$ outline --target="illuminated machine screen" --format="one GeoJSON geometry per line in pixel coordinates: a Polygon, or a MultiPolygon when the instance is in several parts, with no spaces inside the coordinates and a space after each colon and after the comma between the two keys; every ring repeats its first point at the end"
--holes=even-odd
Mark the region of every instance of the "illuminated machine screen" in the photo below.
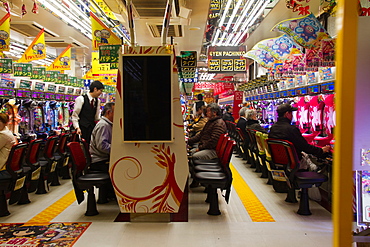
{"type": "Polygon", "coordinates": [[[123,142],[169,142],[173,141],[172,134],[172,85],[171,79],[172,69],[172,60],[170,55],[126,55],[122,56],[123,62],[123,127],[124,131],[123,136],[123,142]]]}

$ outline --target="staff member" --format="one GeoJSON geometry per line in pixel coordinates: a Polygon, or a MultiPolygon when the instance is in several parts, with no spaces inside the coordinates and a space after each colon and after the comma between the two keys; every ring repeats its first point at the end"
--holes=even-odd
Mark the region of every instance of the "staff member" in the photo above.
{"type": "Polygon", "coordinates": [[[96,80],[91,83],[89,88],[90,92],[84,95],[78,96],[75,101],[74,109],[72,115],[72,122],[74,127],[77,131],[77,134],[80,135],[90,144],[91,134],[95,126],[95,122],[100,120],[100,112],[99,108],[101,101],[97,98],[103,93],[104,86],[101,82],[96,80]]]}

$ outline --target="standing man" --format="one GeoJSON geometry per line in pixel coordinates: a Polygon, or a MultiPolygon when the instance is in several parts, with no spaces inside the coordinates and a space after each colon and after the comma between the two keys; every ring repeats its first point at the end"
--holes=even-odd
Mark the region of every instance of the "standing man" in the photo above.
{"type": "Polygon", "coordinates": [[[75,103],[74,109],[72,115],[72,122],[74,127],[77,131],[77,134],[82,136],[89,144],[90,142],[91,134],[95,126],[95,122],[100,120],[99,113],[101,112],[99,111],[100,101],[98,98],[103,92],[104,86],[101,82],[96,80],[91,83],[89,88],[90,92],[87,94],[83,95],[76,98],[75,103]]]}

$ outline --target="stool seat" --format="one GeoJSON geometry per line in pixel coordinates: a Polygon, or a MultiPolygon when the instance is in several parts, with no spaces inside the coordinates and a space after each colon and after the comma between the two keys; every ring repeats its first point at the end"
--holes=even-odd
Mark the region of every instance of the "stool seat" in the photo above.
{"type": "Polygon", "coordinates": [[[198,172],[222,172],[222,170],[221,166],[217,165],[198,165],[194,166],[195,171],[198,172]]]}
{"type": "Polygon", "coordinates": [[[213,188],[213,186],[218,187],[222,187],[226,184],[227,180],[227,176],[223,173],[219,172],[197,172],[195,175],[198,182],[202,184],[211,184],[213,188]]]}
{"type": "Polygon", "coordinates": [[[218,165],[220,161],[218,160],[220,159],[205,160],[201,160],[201,159],[199,160],[193,160],[193,164],[196,166],[197,165],[218,165]]]}
{"type": "Polygon", "coordinates": [[[89,182],[90,185],[93,182],[91,181],[100,182],[105,182],[110,179],[108,174],[102,173],[90,173],[86,174],[77,178],[78,183],[89,182]]]}
{"type": "Polygon", "coordinates": [[[311,188],[314,184],[316,185],[320,185],[328,180],[327,176],[326,176],[322,174],[318,174],[317,172],[313,172],[307,171],[309,172],[296,172],[295,177],[295,181],[297,184],[299,188],[311,188]]]}

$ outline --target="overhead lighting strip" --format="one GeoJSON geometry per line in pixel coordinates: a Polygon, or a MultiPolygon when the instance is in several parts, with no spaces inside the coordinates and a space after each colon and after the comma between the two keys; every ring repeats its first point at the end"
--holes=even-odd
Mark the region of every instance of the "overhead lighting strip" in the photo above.
{"type": "Polygon", "coordinates": [[[233,47],[234,46],[239,43],[244,36],[248,31],[248,27],[252,25],[257,18],[261,16],[261,15],[265,9],[269,2],[268,0],[260,0],[253,10],[251,14],[241,28],[241,32],[238,33],[234,38],[234,42],[232,42],[233,47]]]}
{"type": "Polygon", "coordinates": [[[247,19],[248,17],[248,11],[249,13],[253,10],[252,5],[253,4],[257,1],[255,0],[250,0],[247,2],[249,3],[245,5],[240,16],[238,18],[233,28],[236,32],[229,35],[225,43],[227,44],[225,45],[230,45],[230,43],[233,37],[235,37],[236,33],[240,32],[239,27],[241,25],[242,21],[247,19]]]}
{"type": "Polygon", "coordinates": [[[232,24],[236,14],[239,10],[239,8],[241,4],[243,1],[244,0],[239,0],[234,8],[232,13],[226,26],[225,30],[222,35],[221,37],[218,45],[221,45],[223,43],[223,39],[225,38],[228,33],[228,31],[231,25],[232,24]]]}
{"type": "Polygon", "coordinates": [[[213,37],[212,46],[214,46],[217,41],[218,37],[220,33],[220,29],[223,25],[224,19],[225,21],[226,16],[229,11],[230,6],[233,1],[234,0],[228,0],[228,1],[225,8],[219,23],[215,36],[213,37]]]}

